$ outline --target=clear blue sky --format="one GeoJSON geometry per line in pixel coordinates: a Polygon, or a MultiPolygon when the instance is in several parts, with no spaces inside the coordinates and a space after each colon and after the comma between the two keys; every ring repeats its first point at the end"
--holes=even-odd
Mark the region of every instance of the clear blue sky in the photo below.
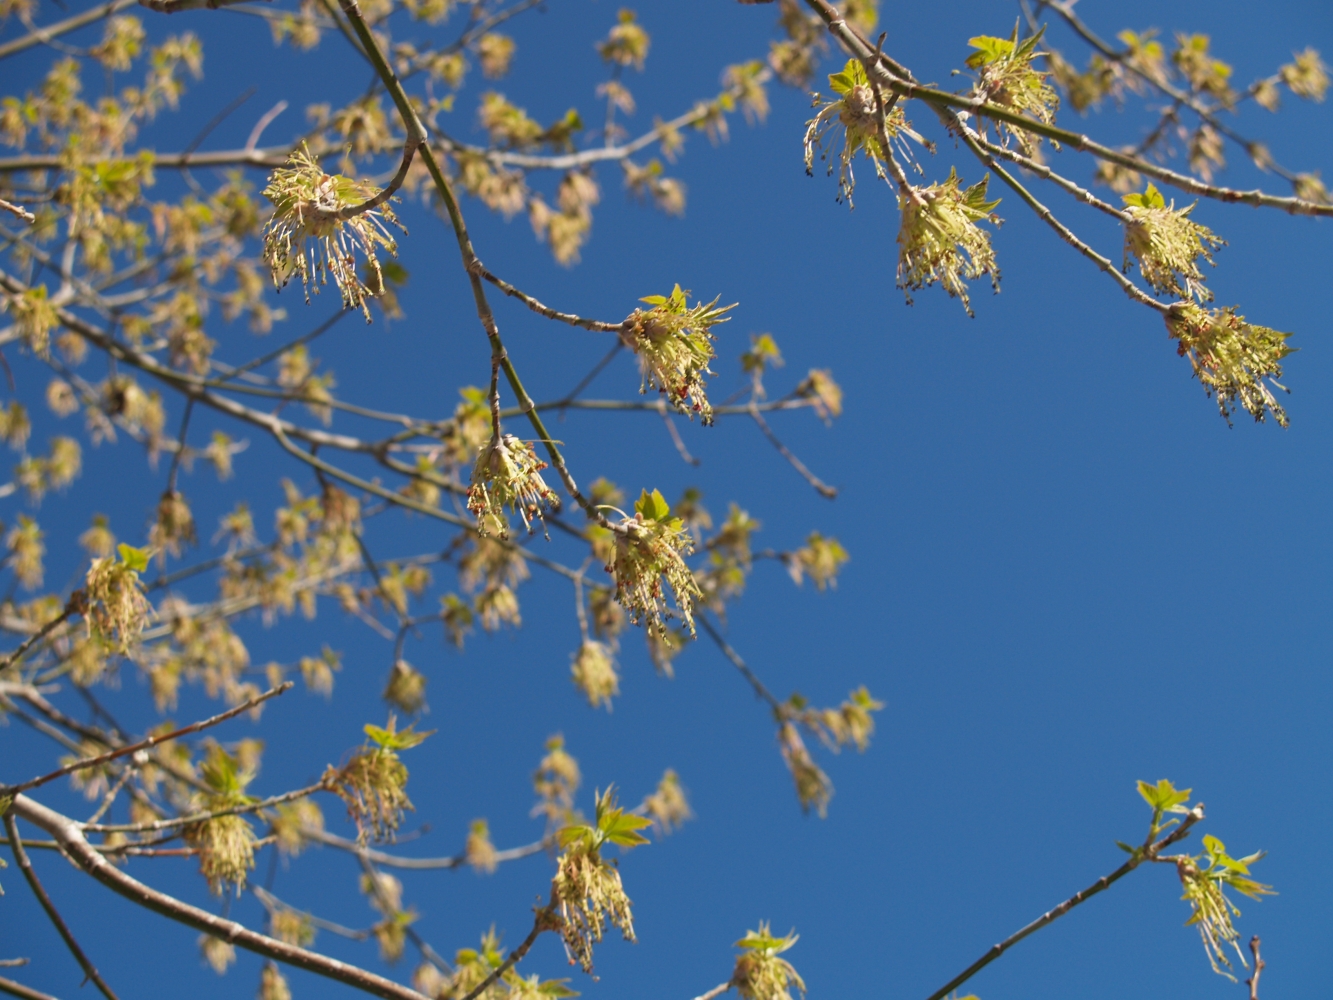
{"type": "MultiPolygon", "coordinates": [[[[769,382],[782,391],[812,367],[830,367],[846,391],[846,413],[830,430],[804,412],[775,422],[785,441],[842,494],[832,503],[814,495],[747,421],[681,426],[700,467],[682,464],[657,416],[573,417],[557,427],[577,475],[678,494],[696,484],[716,517],[734,500],[765,524],[757,545],[792,548],[812,529],[839,536],[852,556],[835,593],[794,588],[778,564],[760,564],[728,622],[728,637],[773,689],[833,704],[862,682],[887,704],[870,751],[820,758],[838,788],[826,821],[801,815],[777,752],[769,713],[706,640],[679,659],[674,681],[655,676],[635,634],[627,637],[615,713],[591,712],[568,681],[568,654],[578,642],[567,586],[540,575],[523,589],[523,631],[473,639],[461,657],[430,630],[406,654],[429,678],[431,741],[408,758],[424,836],[404,853],[455,853],[473,817],[488,816],[498,847],[535,840],[529,777],[548,733],[563,731],[591,787],[614,781],[636,799],[671,765],[691,792],[697,821],[621,862],[641,941],[601,945],[595,983],[567,970],[555,940],[543,940],[525,965],[597,997],[687,1000],[729,976],[733,941],[763,918],[803,936],[790,956],[816,997],[925,997],[989,946],[1122,861],[1112,841],[1141,839],[1148,817],[1133,782],[1167,776],[1207,803],[1207,828],[1236,852],[1271,851],[1255,873],[1282,894],[1244,906],[1239,931],[1265,939],[1264,994],[1322,996],[1333,868],[1323,842],[1333,820],[1330,653],[1333,346],[1327,339],[1333,232],[1327,223],[1202,203],[1194,216],[1229,240],[1209,278],[1219,302],[1292,335],[1290,429],[1222,421],[1158,322],[1006,196],[997,239],[1004,293],[974,287],[975,320],[935,288],[908,307],[894,284],[896,216],[892,196],[863,169],[855,212],[834,203],[835,180],[803,174],[800,143],[809,98],[774,88],[770,120],[715,148],[697,134],[672,172],[690,187],[685,219],[669,219],[626,200],[611,169],[581,265],[558,268],[521,217],[509,223],[465,203],[479,252],[490,267],[550,304],[613,320],[672,283],[741,304],[721,334],[718,397],[741,383],[736,358],[754,332],[772,332],[788,362],[769,382]]],[[[1143,870],[1019,947],[967,985],[985,1000],[1051,995],[1240,998],[1242,988],[1210,973],[1171,869],[1143,870]]],[[[406,319],[387,328],[346,321],[315,348],[354,402],[435,415],[452,410],[456,387],[485,380],[488,360],[448,234],[435,219],[408,211],[406,319]]],[[[271,749],[256,788],[266,795],[312,779],[377,720],[390,645],[328,605],[316,621],[240,625],[254,663],[291,662],[326,643],[344,654],[333,701],[297,690],[269,708],[256,732],[271,749]]],[[[174,149],[251,84],[258,92],[206,142],[206,149],[241,144],[257,116],[282,97],[293,103],[266,139],[295,134],[305,103],[348,100],[367,80],[331,35],[309,56],[274,51],[262,20],[206,10],[169,20],[204,37],[206,76],[158,133],[174,149]]],[[[252,995],[260,960],[246,954],[224,979],[201,967],[192,932],[132,907],[44,852],[35,861],[86,948],[123,997],[252,995]]],[[[775,7],[675,0],[638,5],[654,44],[645,74],[630,74],[642,128],[716,92],[722,66],[765,53],[775,7]]],[[[1333,11],[1326,3],[1082,2],[1078,11],[1107,37],[1125,26],[1208,32],[1244,85],[1310,45],[1333,54],[1333,11]]],[[[593,87],[605,75],[590,45],[613,21],[616,3],[557,0],[513,22],[517,67],[500,88],[544,122],[575,106],[594,117],[593,87]]],[[[551,867],[537,856],[482,879],[469,871],[424,874],[407,883],[420,932],[447,956],[494,923],[511,945],[522,938],[551,867]]],[[[126,446],[86,449],[83,479],[36,512],[49,537],[49,580],[77,573],[76,536],[96,509],[133,541],[166,480],[126,446]]],[[[971,34],[1009,32],[1014,3],[886,3],[887,47],[922,79],[951,82],[971,34]]],[[[602,336],[550,325],[508,302],[497,306],[510,351],[537,399],[566,392],[608,347],[602,336]]],[[[201,466],[183,481],[205,538],[238,497],[271,511],[281,475],[314,484],[252,432],[196,415],[193,435],[217,425],[253,441],[226,485],[201,466]]],[[[0,956],[31,956],[23,980],[63,998],[77,995],[78,974],[12,867],[0,875],[0,956]]],[[[287,901],[352,927],[373,923],[351,857],[325,849],[278,869],[272,888],[287,901]]],[[[1281,163],[1333,176],[1330,109],[1287,99],[1278,117],[1249,106],[1237,124],[1266,139],[1281,163]]],[[[258,347],[241,328],[214,329],[224,360],[246,359],[328,315],[331,295],[307,309],[292,288],[280,296],[293,321],[258,347]]],[[[444,546],[449,533],[421,518],[383,518],[366,537],[385,557],[444,546]]],[[[133,862],[130,873],[202,905],[214,905],[189,861],[133,862]]],[[[51,760],[23,726],[0,729],[4,779],[24,778],[51,760]]],[[[143,680],[129,667],[108,702],[129,727],[156,723],[143,680]]],[[[1118,233],[1051,192],[1042,196],[1117,260],[1118,233]]],[[[1105,109],[1082,126],[1120,142],[1137,139],[1145,120],[1105,109]]],[[[639,379],[622,357],[589,393],[630,399],[639,379]]],[[[53,58],[35,51],[4,65],[8,94],[53,58]]],[[[10,356],[22,397],[35,401],[46,379],[32,360],[10,356]]],[[[320,935],[320,949],[380,969],[372,948],[320,935]]],[[[290,972],[295,997],[351,996],[345,988],[290,972]]],[[[929,172],[979,174],[943,142],[929,172]]],[[[1237,187],[1282,185],[1240,163],[1222,176],[1237,187]]],[[[483,81],[474,73],[455,113],[463,136],[483,81]]],[[[257,928],[263,911],[247,896],[230,913],[257,928]]],[[[1066,151],[1053,160],[1085,180],[1091,164],[1066,151]]],[[[191,691],[174,717],[208,714],[209,704],[191,691]]],[[[81,808],[65,789],[50,789],[53,805],[81,808]]],[[[43,414],[33,440],[58,431],[43,414]]]]}

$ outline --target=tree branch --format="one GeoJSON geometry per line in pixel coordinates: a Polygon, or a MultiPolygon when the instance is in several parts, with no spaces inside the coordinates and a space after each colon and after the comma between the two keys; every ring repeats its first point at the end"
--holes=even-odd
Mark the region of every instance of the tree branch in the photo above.
{"type": "Polygon", "coordinates": [[[53,38],[67,33],[110,16],[135,4],[138,0],[112,0],[110,2],[64,20],[47,26],[37,26],[28,35],[0,45],[0,60],[34,46],[48,42],[53,38]]]}
{"type": "Polygon", "coordinates": [[[13,813],[44,830],[58,841],[66,854],[78,867],[121,896],[159,914],[257,954],[346,984],[369,994],[393,1000],[429,1000],[418,992],[366,970],[249,930],[237,922],[219,917],[156,890],[119,871],[88,843],[76,822],[22,794],[15,798],[12,808],[13,813]]]}
{"type": "MultiPolygon", "coordinates": [[[[1242,191],[1210,184],[1103,145],[1082,134],[1045,124],[986,101],[917,84],[889,56],[881,54],[879,62],[870,62],[869,75],[902,97],[919,99],[932,106],[965,110],[978,116],[1005,123],[1063,144],[1106,161],[1121,165],[1195,195],[1225,202],[1280,209],[1290,214],[1333,217],[1333,205],[1323,205],[1297,198],[1272,195],[1260,189],[1242,191]]],[[[824,0],[804,0],[825,22],[830,33],[840,40],[859,59],[874,60],[874,48],[846,23],[836,7],[824,0]]]]}
{"type": "Polygon", "coordinates": [[[74,957],[84,972],[87,980],[91,980],[108,1000],[118,1000],[116,994],[105,982],[79,945],[36,875],[20,839],[14,818],[14,809],[5,811],[3,822],[16,862],[29,886],[74,957]]]}
{"type": "Polygon", "coordinates": [[[0,977],[0,992],[9,995],[27,1000],[58,1000],[56,998],[4,977],[0,977]]]}
{"type": "Polygon", "coordinates": [[[968,968],[930,995],[926,1000],[941,1000],[1018,942],[1046,926],[1139,867],[1145,861],[1153,861],[1162,850],[1188,836],[1191,827],[1204,818],[1202,804],[1195,806],[1177,828],[1164,838],[1143,848],[1131,856],[1124,864],[1108,875],[1104,876],[1082,891],[1077,893],[1001,942],[993,946],[968,968]]]}
{"type": "Polygon", "coordinates": [[[13,786],[0,786],[0,796],[11,795],[26,791],[80,770],[99,765],[110,761],[214,726],[252,709],[273,697],[283,694],[294,686],[293,682],[287,681],[268,691],[213,717],[177,729],[165,734],[150,737],[138,743],[118,748],[103,754],[73,762],[47,774],[13,786]]]}

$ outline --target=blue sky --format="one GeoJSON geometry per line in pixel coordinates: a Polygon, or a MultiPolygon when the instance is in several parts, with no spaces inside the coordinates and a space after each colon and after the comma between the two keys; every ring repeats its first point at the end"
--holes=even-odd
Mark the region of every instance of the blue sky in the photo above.
{"type": "MultiPolygon", "coordinates": [[[[1293,335],[1286,379],[1291,428],[1222,421],[1161,326],[1006,196],[997,238],[1003,294],[973,284],[974,320],[936,288],[907,305],[894,285],[896,213],[891,193],[863,170],[855,212],[835,203],[836,180],[804,176],[800,144],[809,98],[776,88],[769,120],[715,147],[696,134],[671,172],[690,188],[685,218],[668,218],[628,201],[611,169],[580,266],[560,269],[521,217],[507,223],[465,202],[477,249],[490,268],[556,307],[614,320],[674,284],[741,304],[721,332],[715,398],[742,384],[737,358],[752,333],[772,332],[788,362],[768,383],[783,392],[811,367],[830,367],[846,392],[845,414],[830,428],[803,412],[774,421],[785,442],[841,494],[831,503],[813,493],[745,420],[680,426],[699,468],[683,464],[656,415],[574,416],[554,426],[577,476],[678,494],[696,484],[716,517],[734,500],[764,524],[757,545],[792,548],[812,529],[838,536],[852,555],[835,592],[795,588],[778,563],[761,563],[727,621],[727,637],[772,689],[834,704],[862,682],[886,704],[870,751],[820,758],[838,789],[826,820],[801,815],[777,752],[769,713],[706,639],[680,657],[673,681],[655,675],[635,635],[626,636],[621,695],[612,714],[591,711],[568,681],[568,655],[579,641],[567,585],[540,573],[522,589],[524,629],[472,640],[461,657],[430,629],[405,654],[429,679],[431,740],[408,757],[422,835],[402,853],[453,854],[474,817],[487,816],[498,847],[535,840],[529,778],[547,734],[562,732],[585,769],[585,796],[613,781],[636,800],[668,765],[680,773],[698,817],[680,832],[621,860],[640,941],[601,945],[595,983],[567,968],[556,941],[543,939],[524,966],[545,976],[570,975],[586,996],[687,1000],[729,976],[733,942],[761,919],[802,934],[790,956],[815,996],[926,996],[993,943],[1121,863],[1113,841],[1142,838],[1149,815],[1133,783],[1167,776],[1208,804],[1206,827],[1237,853],[1271,851],[1255,873],[1281,895],[1242,906],[1241,934],[1265,939],[1264,992],[1319,995],[1333,870],[1321,844],[1330,823],[1330,442],[1333,438],[1333,349],[1328,342],[1329,224],[1205,202],[1194,215],[1229,241],[1208,277],[1219,303],[1293,335]]],[[[1137,873],[1016,949],[966,986],[986,1000],[1042,995],[1239,997],[1241,988],[1211,974],[1168,865],[1137,873]]],[[[458,386],[484,382],[489,365],[449,233],[424,211],[406,210],[404,319],[387,327],[346,320],[312,350],[336,373],[344,399],[437,416],[452,411],[458,386]]],[[[240,624],[254,663],[291,662],[328,644],[344,656],[332,702],[297,689],[269,708],[260,726],[234,722],[222,735],[266,738],[270,754],[255,788],[266,795],[313,779],[384,715],[378,697],[393,654],[388,644],[329,604],[315,621],[240,624]]],[[[348,100],[367,80],[331,35],[310,55],[274,50],[261,20],[206,10],[170,19],[205,39],[205,79],[155,134],[172,149],[252,84],[257,93],[210,137],[205,149],[241,145],[256,118],[281,97],[292,104],[265,141],[296,135],[305,103],[348,100]]],[[[260,961],[244,954],[224,979],[201,967],[192,932],[136,909],[43,852],[35,862],[85,947],[121,996],[250,996],[260,961]]],[[[641,128],[716,92],[723,66],[765,53],[775,8],[676,0],[637,7],[654,43],[645,74],[630,74],[641,128]]],[[[1333,53],[1333,11],[1322,3],[1085,3],[1078,11],[1106,37],[1124,27],[1206,32],[1245,84],[1309,45],[1333,53]]],[[[614,3],[556,0],[512,23],[518,60],[500,89],[544,122],[577,105],[591,118],[603,70],[590,45],[614,19],[614,3]]],[[[516,944],[551,873],[539,856],[482,879],[469,871],[428,873],[407,883],[421,934],[448,956],[493,924],[516,944]]],[[[126,446],[86,448],[82,480],[35,512],[49,536],[48,581],[78,573],[76,538],[95,509],[133,541],[166,480],[126,446]]],[[[1008,34],[1014,4],[889,4],[887,46],[921,78],[949,85],[972,34],[1008,34]]],[[[536,399],[560,396],[607,350],[605,336],[551,325],[511,302],[496,303],[509,350],[536,399]]],[[[192,436],[214,425],[252,441],[226,485],[202,465],[182,481],[206,543],[218,516],[243,496],[261,513],[280,501],[279,477],[314,482],[252,432],[196,413],[192,436]]],[[[23,981],[62,997],[76,994],[79,975],[12,868],[1,875],[0,954],[32,957],[23,981]]],[[[285,901],[351,927],[373,923],[351,858],[326,848],[279,867],[271,885],[285,901]]],[[[1249,106],[1237,121],[1295,169],[1333,169],[1328,108],[1287,99],[1278,117],[1249,106]]],[[[260,345],[238,326],[213,330],[226,360],[244,360],[315,324],[335,305],[328,293],[307,309],[291,288],[278,297],[293,319],[260,345]]],[[[384,557],[444,547],[451,534],[420,518],[378,518],[366,539],[384,557]]],[[[202,905],[216,906],[189,861],[132,862],[131,874],[202,905]]],[[[52,755],[17,722],[0,731],[6,779],[44,770],[52,755]]],[[[157,722],[143,680],[128,666],[107,702],[128,727],[157,722]]],[[[1118,143],[1135,141],[1147,119],[1107,107],[1075,126],[1118,143]]],[[[1045,200],[1115,260],[1120,235],[1051,192],[1045,200]]],[[[639,377],[623,357],[594,382],[590,396],[632,399],[639,377]]],[[[21,397],[36,401],[47,378],[34,362],[10,355],[21,397]]],[[[52,54],[36,51],[6,63],[6,93],[46,66],[52,54]]],[[[319,949],[384,971],[372,948],[323,935],[319,949]]],[[[928,174],[980,174],[943,141],[928,174]]],[[[1223,183],[1282,190],[1232,155],[1223,183]]],[[[296,997],[351,996],[349,990],[291,972],[296,997]]],[[[481,77],[473,74],[451,125],[465,138],[481,77]]],[[[189,692],[174,718],[210,714],[211,704],[189,692]]],[[[1065,151],[1052,160],[1086,181],[1091,163],[1065,151]]],[[[229,912],[257,928],[263,911],[245,896],[229,912]]],[[[49,789],[53,805],[82,808],[65,789],[49,789]]],[[[34,441],[63,429],[41,414],[34,441]]],[[[4,520],[27,508],[10,497],[4,520]]]]}

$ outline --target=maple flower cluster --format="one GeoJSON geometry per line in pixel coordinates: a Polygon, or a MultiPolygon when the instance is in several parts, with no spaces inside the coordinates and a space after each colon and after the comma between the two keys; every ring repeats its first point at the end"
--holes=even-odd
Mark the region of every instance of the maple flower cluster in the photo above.
{"type": "Polygon", "coordinates": [[[114,635],[119,653],[125,653],[141,632],[151,607],[143,592],[138,573],[147,568],[148,557],[146,552],[121,544],[118,559],[109,557],[94,558],[85,579],[86,610],[84,614],[89,638],[109,642],[114,635]]]}
{"type": "Polygon", "coordinates": [[[783,937],[773,937],[768,922],[761,922],[757,931],[750,931],[735,945],[741,950],[734,967],[731,983],[744,1000],[791,1000],[791,987],[795,987],[803,997],[807,991],[804,982],[793,966],[780,956],[795,944],[798,938],[794,931],[783,937]]]}
{"type": "Polygon", "coordinates": [[[989,273],[994,289],[999,290],[999,271],[989,236],[977,223],[984,221],[999,223],[993,211],[1000,201],[986,201],[989,174],[966,189],[953,168],[945,182],[903,190],[898,198],[901,215],[897,281],[911,303],[911,291],[938,282],[950,296],[960,298],[968,315],[973,315],[965,279],[974,279],[989,273]]]}
{"type": "Polygon", "coordinates": [[[1285,410],[1277,401],[1265,378],[1278,388],[1284,388],[1275,380],[1282,375],[1281,360],[1294,350],[1285,343],[1289,334],[1246,322],[1232,307],[1211,310],[1190,304],[1167,313],[1166,323],[1170,336],[1178,341],[1178,354],[1189,359],[1207,394],[1216,397],[1220,412],[1228,421],[1237,403],[1261,423],[1269,412],[1283,428],[1289,423],[1285,410]]]}
{"type": "MultiPolygon", "coordinates": [[[[891,157],[891,147],[896,140],[904,157],[910,156],[902,135],[924,144],[922,137],[910,128],[901,106],[884,107],[882,95],[878,100],[861,62],[851,58],[841,72],[829,76],[829,83],[837,98],[821,104],[819,94],[815,95],[816,104],[820,109],[814,118],[808,121],[804,138],[805,165],[807,174],[812,174],[815,150],[819,148],[821,159],[829,160],[829,151],[823,147],[830,133],[841,126],[843,141],[835,156],[839,166],[839,193],[851,204],[855,181],[852,162],[859,151],[870,159],[879,177],[887,180],[883,165],[891,157]],[[884,136],[879,133],[881,112],[883,116],[884,136]]],[[[834,163],[830,160],[827,172],[832,173],[834,163]]]]}
{"type": "Polygon", "coordinates": [[[559,839],[564,851],[557,862],[557,873],[552,883],[552,902],[558,907],[561,933],[571,963],[577,962],[586,973],[592,970],[592,946],[601,940],[609,924],[618,928],[626,941],[635,941],[631,904],[616,866],[601,857],[600,850],[608,842],[628,849],[649,842],[637,831],[650,824],[649,820],[625,811],[616,804],[613,787],[596,796],[595,821],[590,825],[576,824],[561,829],[559,839]]]}
{"type": "Polygon", "coordinates": [[[644,489],[633,517],[625,517],[616,528],[613,561],[608,568],[616,581],[616,599],[629,613],[634,625],[644,621],[648,632],[661,638],[669,634],[665,621],[672,614],[666,605],[662,585],[663,576],[671,589],[677,611],[693,635],[695,631],[692,613],[695,601],[703,595],[683,556],[693,551],[693,540],[682,519],[671,515],[670,507],[658,490],[650,494],[644,489]]]}
{"type": "Polygon", "coordinates": [[[377,840],[389,840],[399,826],[404,811],[414,808],[405,790],[409,772],[396,752],[419,745],[430,733],[418,733],[410,729],[397,731],[395,717],[391,714],[385,728],[367,724],[364,729],[369,739],[341,768],[327,767],[323,777],[324,786],[342,798],[347,807],[349,816],[358,827],[359,839],[363,844],[372,836],[377,840]]]}
{"type": "MultiPolygon", "coordinates": [[[[1009,39],[990,36],[976,36],[967,43],[976,50],[966,61],[967,65],[979,73],[974,92],[977,97],[1044,124],[1052,124],[1059,104],[1058,95],[1048,82],[1050,74],[1032,68],[1033,60],[1046,54],[1036,50],[1045,29],[1019,42],[1017,24],[1009,39]]],[[[1024,152],[1031,155],[1041,138],[1019,127],[1002,121],[998,126],[1004,132],[1014,137],[1024,152]]]]}
{"type": "MultiPolygon", "coordinates": [[[[254,867],[255,833],[243,815],[231,814],[214,817],[188,825],[182,830],[185,841],[197,852],[201,871],[214,894],[223,895],[228,886],[234,886],[238,894],[245,886],[248,871],[254,867]]],[[[200,769],[207,790],[199,803],[204,809],[214,812],[246,806],[256,801],[243,792],[254,775],[253,771],[239,766],[238,760],[214,743],[200,769]]]]}
{"type": "Polygon", "coordinates": [[[1234,979],[1219,966],[1232,967],[1224,949],[1227,945],[1234,950],[1242,966],[1246,964],[1232,919],[1241,912],[1222,890],[1228,886],[1245,895],[1255,899],[1274,894],[1271,886],[1259,883],[1250,878],[1249,866],[1262,858],[1264,851],[1239,859],[1233,859],[1226,852],[1225,845],[1216,837],[1207,834],[1203,839],[1205,854],[1198,856],[1183,856],[1176,858],[1176,868],[1184,891],[1183,898],[1191,905],[1193,912],[1188,924],[1197,926],[1213,971],[1234,979]]]}
{"type": "Polygon", "coordinates": [[[1212,292],[1204,286],[1197,260],[1201,258],[1213,264],[1212,251],[1226,243],[1208,228],[1187,218],[1196,205],[1177,210],[1173,201],[1168,205],[1156,187],[1150,183],[1144,192],[1123,196],[1128,220],[1125,224],[1125,253],[1124,268],[1128,270],[1131,255],[1138,260],[1143,278],[1159,293],[1211,302],[1212,292]]]}
{"type": "Polygon", "coordinates": [[[507,507],[519,515],[527,529],[532,532],[531,518],[543,519],[544,512],[559,510],[560,500],[541,478],[540,471],[548,467],[546,462],[539,459],[531,446],[512,435],[506,434],[494,439],[482,449],[473,470],[471,484],[467,496],[467,508],[478,518],[478,530],[482,533],[507,538],[507,529],[503,511],[507,507]]]}
{"type": "Polygon", "coordinates": [[[715,374],[707,367],[715,355],[712,327],[729,319],[724,314],[735,306],[717,307],[717,298],[706,304],[687,305],[687,293],[676,284],[670,296],[647,296],[640,300],[653,307],[647,310],[637,309],[626,319],[620,334],[623,342],[638,356],[642,374],[641,393],[650,385],[666,395],[670,403],[684,414],[699,413],[705,426],[713,423],[712,409],[707,398],[703,376],[715,374]]]}
{"type": "Polygon", "coordinates": [[[288,167],[275,169],[263,194],[274,204],[274,212],[265,229],[263,255],[277,287],[285,286],[293,275],[299,275],[308,301],[311,288],[333,281],[339,288],[345,308],[359,308],[370,322],[368,299],[385,284],[377,254],[380,247],[396,257],[398,246],[384,224],[385,219],[403,229],[388,204],[347,215],[344,211],[363,204],[380,195],[380,189],[368,183],[325,173],[305,146],[291,154],[288,167]],[[357,254],[365,259],[367,278],[364,282],[357,270],[357,254]]]}

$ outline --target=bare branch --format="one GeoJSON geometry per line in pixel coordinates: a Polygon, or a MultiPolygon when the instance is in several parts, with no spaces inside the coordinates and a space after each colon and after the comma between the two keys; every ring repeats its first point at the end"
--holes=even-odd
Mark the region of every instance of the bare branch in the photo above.
{"type": "Polygon", "coordinates": [[[110,2],[51,25],[35,27],[29,34],[0,46],[0,60],[37,45],[50,42],[54,38],[108,17],[135,4],[138,0],[112,0],[110,2]]]}
{"type": "Polygon", "coordinates": [[[5,812],[3,822],[16,862],[29,886],[88,979],[95,984],[107,1000],[118,1000],[116,994],[105,982],[95,967],[87,957],[69,929],[36,875],[20,839],[14,818],[14,809],[5,812]]]}
{"type": "Polygon", "coordinates": [[[76,761],[47,774],[13,786],[0,786],[0,795],[10,795],[29,790],[69,774],[113,760],[209,728],[256,707],[271,698],[283,694],[294,686],[293,682],[287,681],[227,711],[210,718],[177,729],[165,734],[150,737],[138,743],[116,749],[97,756],[76,761]]]}
{"type": "MultiPolygon", "coordinates": [[[[300,831],[303,837],[325,845],[331,846],[364,856],[374,864],[394,868],[416,870],[446,870],[462,867],[468,863],[467,854],[463,853],[448,857],[432,858],[408,858],[361,846],[354,841],[314,828],[305,827],[300,831]]],[[[501,862],[515,860],[538,854],[554,845],[553,838],[545,838],[537,842],[520,847],[496,851],[494,861],[501,862]]]]}
{"type": "Polygon", "coordinates": [[[927,1000],[941,1000],[1018,942],[1046,926],[1139,867],[1145,861],[1154,861],[1160,852],[1187,836],[1193,826],[1204,818],[1203,805],[1196,805],[1179,825],[1167,836],[1138,850],[1122,865],[1110,874],[1099,879],[1087,888],[1076,894],[991,948],[965,970],[931,995],[927,1000]]]}
{"type": "Polygon", "coordinates": [[[429,1000],[418,992],[366,970],[249,930],[237,922],[219,917],[156,890],[119,871],[88,843],[76,822],[23,795],[18,795],[12,807],[13,813],[44,830],[59,842],[67,856],[80,868],[116,893],[145,908],[249,951],[348,985],[367,993],[392,1000],[429,1000]]]}
{"type": "Polygon", "coordinates": [[[58,1000],[56,998],[4,977],[0,977],[0,993],[22,998],[22,1000],[58,1000]]]}
{"type": "Polygon", "coordinates": [[[780,453],[820,495],[828,499],[836,499],[839,490],[826,484],[811,472],[797,456],[788,449],[776,436],[762,416],[756,402],[752,401],[747,409],[763,434],[780,453]]]}
{"type": "Polygon", "coordinates": [[[1254,970],[1252,976],[1245,981],[1249,989],[1250,1000],[1259,1000],[1258,991],[1260,975],[1266,965],[1260,954],[1260,948],[1261,942],[1259,936],[1255,935],[1249,940],[1249,947],[1252,953],[1254,961],[1254,970]]]}

